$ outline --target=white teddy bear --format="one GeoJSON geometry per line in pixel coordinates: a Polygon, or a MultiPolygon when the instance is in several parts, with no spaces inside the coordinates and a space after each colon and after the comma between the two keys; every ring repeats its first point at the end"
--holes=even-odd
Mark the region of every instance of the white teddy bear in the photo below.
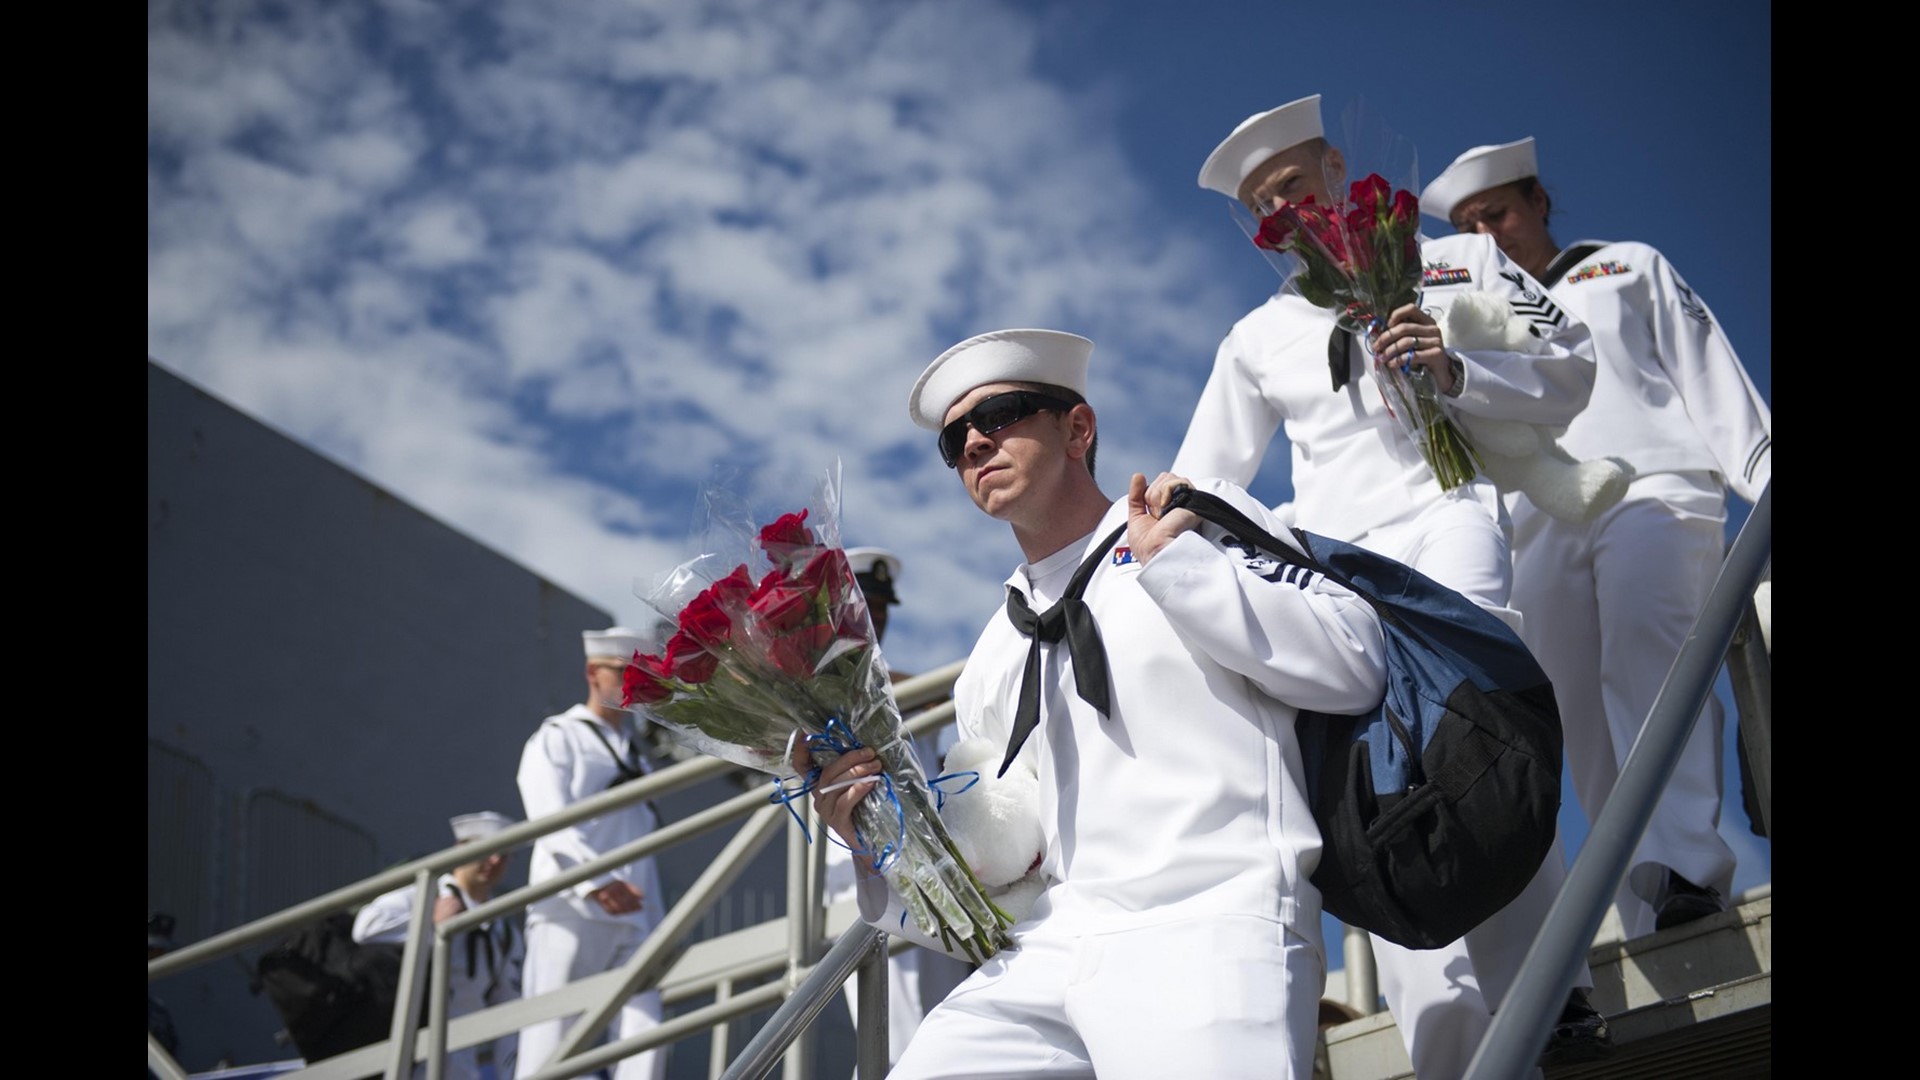
{"type": "Polygon", "coordinates": [[[979,779],[967,789],[946,796],[939,812],[944,826],[993,901],[1016,922],[1025,917],[1048,882],[1038,867],[1045,842],[1039,819],[1039,782],[1029,754],[1018,756],[1003,777],[996,777],[1005,749],[986,737],[973,737],[958,741],[945,755],[944,773],[978,772],[979,779]]]}
{"type": "MultiPolygon", "coordinates": [[[[1542,511],[1569,523],[1586,524],[1623,498],[1634,471],[1620,458],[1577,461],[1554,441],[1553,429],[1520,421],[1502,420],[1449,411],[1471,440],[1484,474],[1502,491],[1523,491],[1542,511]]],[[[1540,344],[1524,320],[1514,318],[1509,302],[1495,294],[1477,290],[1457,297],[1444,314],[1443,332],[1447,347],[1464,351],[1491,350],[1532,353],[1540,344]]]]}

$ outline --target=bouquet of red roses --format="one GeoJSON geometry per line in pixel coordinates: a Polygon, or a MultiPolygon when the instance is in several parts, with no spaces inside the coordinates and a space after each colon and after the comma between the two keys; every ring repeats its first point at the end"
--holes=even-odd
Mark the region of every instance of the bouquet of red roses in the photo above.
{"type": "MultiPolygon", "coordinates": [[[[1340,325],[1365,343],[1382,329],[1394,309],[1417,303],[1424,278],[1418,232],[1419,202],[1408,190],[1395,190],[1377,173],[1353,183],[1345,206],[1317,206],[1311,195],[1299,203],[1287,203],[1260,219],[1254,242],[1263,249],[1294,254],[1301,267],[1294,280],[1303,297],[1314,305],[1333,310],[1340,325]]],[[[1414,441],[1443,489],[1451,489],[1474,477],[1480,464],[1470,442],[1442,407],[1437,387],[1425,367],[1395,364],[1373,365],[1389,409],[1414,441]]]]}
{"type": "Polygon", "coordinates": [[[680,566],[648,600],[675,620],[675,629],[658,655],[635,654],[625,672],[624,703],[660,723],[678,743],[780,777],[773,799],[788,802],[809,792],[821,765],[854,748],[873,747],[883,768],[879,785],[855,811],[859,848],[890,881],[921,930],[978,963],[1008,943],[1011,918],[993,903],[942,824],[926,779],[908,740],[864,600],[837,536],[830,510],[810,524],[806,507],[758,528],[750,555],[711,582],[704,573],[721,560],[710,554],[680,566]],[[812,775],[793,778],[789,755],[798,740],[805,740],[817,765],[812,775]],[[765,567],[756,575],[749,561],[765,567]]]}

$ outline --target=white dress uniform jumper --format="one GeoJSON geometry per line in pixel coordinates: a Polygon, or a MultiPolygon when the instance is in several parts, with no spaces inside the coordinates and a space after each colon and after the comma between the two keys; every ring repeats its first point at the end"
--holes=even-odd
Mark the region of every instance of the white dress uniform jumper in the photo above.
{"type": "MultiPolygon", "coordinates": [[[[1013,930],[1017,945],[994,956],[929,1013],[896,1069],[894,1077],[1098,1076],[1105,1080],[1310,1076],[1324,966],[1317,891],[1309,880],[1321,842],[1305,798],[1294,724],[1298,708],[1351,713],[1373,706],[1384,686],[1379,625],[1364,602],[1314,574],[1281,585],[1257,578],[1245,562],[1195,531],[1171,540],[1144,568],[1123,543],[1101,557],[1083,595],[1103,638],[1111,686],[1105,713],[1088,702],[1067,643],[1037,644],[1021,634],[1004,608],[985,628],[954,688],[960,737],[1008,742],[1019,708],[1029,651],[1039,650],[1038,725],[1018,753],[1037,757],[1045,848],[1041,868],[1053,882],[1013,930]]],[[[1015,572],[1007,585],[1033,613],[1050,611],[1085,556],[1127,519],[1122,499],[1088,537],[1015,572]]],[[[939,948],[915,930],[881,877],[860,882],[861,913],[874,925],[939,948]]],[[[1247,494],[1215,481],[1196,481],[1277,530],[1271,515],[1247,494]]]]}

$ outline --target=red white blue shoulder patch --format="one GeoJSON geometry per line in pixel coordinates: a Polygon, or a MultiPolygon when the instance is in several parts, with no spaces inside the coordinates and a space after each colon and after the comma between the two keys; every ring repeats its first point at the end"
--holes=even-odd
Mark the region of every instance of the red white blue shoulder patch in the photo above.
{"type": "Polygon", "coordinates": [[[1574,284],[1600,277],[1627,273],[1631,272],[1631,267],[1617,260],[1604,260],[1599,262],[1582,266],[1566,277],[1567,284],[1574,284]]]}
{"type": "Polygon", "coordinates": [[[1457,268],[1443,262],[1426,265],[1423,270],[1423,286],[1430,287],[1472,284],[1471,272],[1465,268],[1457,268]]]}
{"type": "Polygon", "coordinates": [[[1118,546],[1113,549],[1111,556],[1111,565],[1120,566],[1134,563],[1135,561],[1129,546],[1118,546]]]}

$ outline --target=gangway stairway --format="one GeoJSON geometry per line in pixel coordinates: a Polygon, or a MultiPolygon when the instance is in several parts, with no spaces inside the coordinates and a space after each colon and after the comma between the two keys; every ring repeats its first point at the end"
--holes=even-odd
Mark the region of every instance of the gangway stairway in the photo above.
{"type": "MultiPolygon", "coordinates": [[[[1755,889],[1727,912],[1641,938],[1597,944],[1588,957],[1596,985],[1589,999],[1609,1020],[1617,1051],[1603,1062],[1549,1069],[1546,1080],[1748,1080],[1771,1076],[1771,889],[1755,889]]],[[[1326,1080],[1400,1080],[1414,1076],[1392,1016],[1384,1011],[1325,1029],[1326,1080]]]]}
{"type": "MultiPolygon", "coordinates": [[[[517,890],[437,926],[418,917],[403,963],[404,980],[391,1039],[286,1074],[323,1080],[406,1074],[406,1061],[438,1060],[432,1048],[468,1046],[551,1016],[607,1012],[635,986],[658,985],[671,1013],[667,1023],[634,1043],[587,1050],[540,1071],[541,1080],[578,1076],[622,1055],[719,1030],[709,1042],[708,1077],[742,1080],[769,1075],[787,1053],[786,1080],[846,1074],[823,1059],[814,1070],[808,1053],[787,1054],[856,963],[877,964],[887,936],[855,922],[851,903],[818,908],[824,849],[808,845],[797,823],[787,829],[790,921],[783,918],[703,941],[685,940],[694,919],[733,880],[743,862],[781,830],[783,812],[758,789],[735,796],[541,885],[517,890]],[[471,920],[497,916],[615,865],[732,822],[741,826],[625,969],[577,982],[535,999],[506,1003],[448,1022],[441,1007],[417,1034],[411,1023],[427,986],[428,957],[471,920]],[[734,1031],[750,1014],[779,1005],[755,1033],[734,1031]],[[745,1051],[727,1060],[740,1033],[754,1035],[745,1051]]],[[[1544,1037],[1566,984],[1555,972],[1572,970],[1584,948],[1596,982],[1590,1001],[1609,1018],[1619,1050],[1604,1062],[1554,1069],[1547,1080],[1598,1078],[1750,1078],[1771,1076],[1771,887],[1751,890],[1726,912],[1628,942],[1603,937],[1601,913],[1618,882],[1679,747],[1735,634],[1732,629],[1770,557],[1770,486],[1754,510],[1621,775],[1611,799],[1592,827],[1524,969],[1473,1064],[1474,1080],[1502,1080],[1525,1073],[1535,1054],[1525,1040],[1544,1037]]],[[[687,760],[464,848],[452,847],[150,961],[149,980],[226,957],[286,929],[413,880],[423,890],[431,874],[632,802],[658,797],[731,770],[718,759],[687,760]]],[[[1412,1075],[1390,1015],[1380,1012],[1324,1029],[1325,1080],[1384,1080],[1412,1075]]],[[[953,720],[949,691],[959,664],[896,685],[903,709],[926,706],[908,721],[906,733],[917,737],[953,720]]],[[[1763,835],[1771,835],[1770,659],[1762,658],[1756,764],[1763,835]]],[[[167,1080],[186,1080],[187,1073],[149,1036],[149,1068],[167,1080]]],[[[858,1037],[862,1059],[884,1061],[884,1024],[862,1025],[858,1037]]]]}

